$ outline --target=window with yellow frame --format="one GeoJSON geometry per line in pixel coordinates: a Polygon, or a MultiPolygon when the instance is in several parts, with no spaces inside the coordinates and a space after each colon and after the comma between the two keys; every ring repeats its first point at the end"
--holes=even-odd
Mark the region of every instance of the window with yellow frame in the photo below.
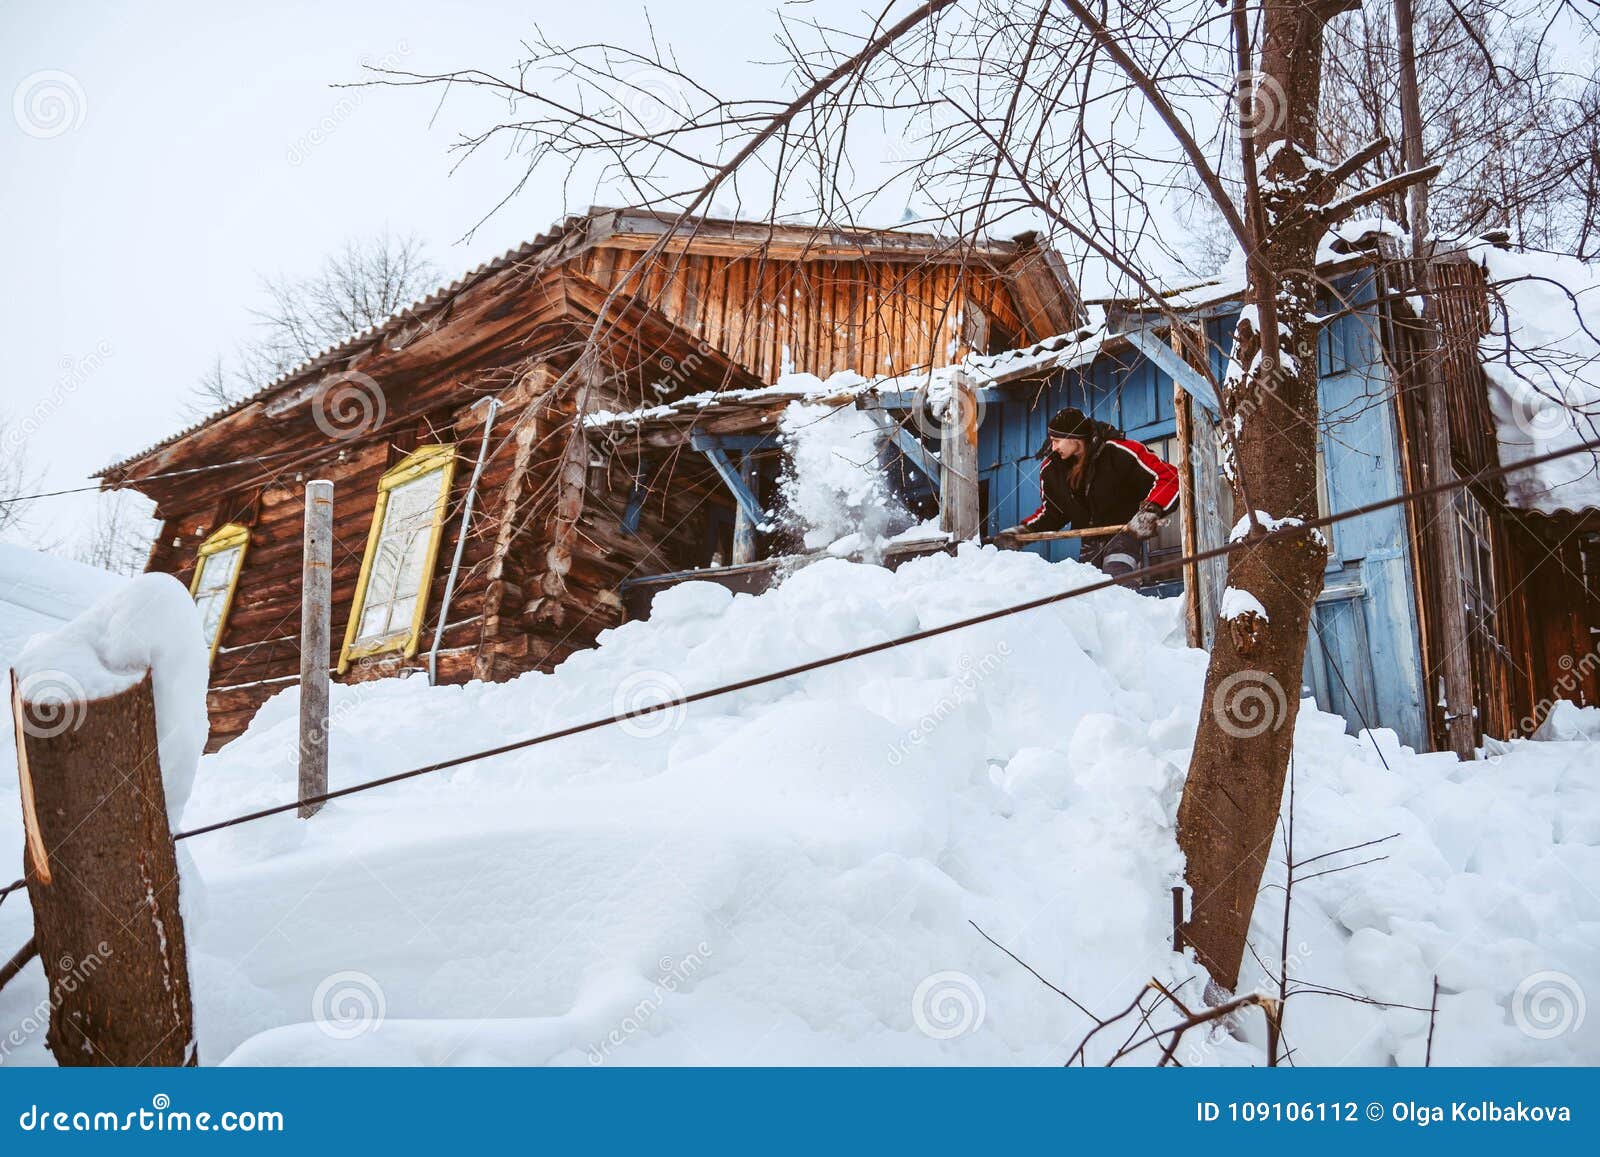
{"type": "Polygon", "coordinates": [[[376,654],[397,651],[410,658],[417,651],[426,608],[427,594],[437,559],[455,461],[453,445],[428,445],[415,450],[380,479],[376,505],[340,658],[339,671],[345,671],[352,660],[376,654]]]}
{"type": "Polygon", "coordinates": [[[200,613],[203,634],[210,656],[214,658],[237,588],[245,553],[251,535],[248,528],[233,522],[221,527],[204,540],[198,549],[196,565],[190,591],[200,613]]]}

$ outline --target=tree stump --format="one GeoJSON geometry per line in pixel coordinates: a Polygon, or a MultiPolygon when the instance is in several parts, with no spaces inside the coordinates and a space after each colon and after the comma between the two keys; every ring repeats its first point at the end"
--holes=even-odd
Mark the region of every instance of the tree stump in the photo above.
{"type": "Polygon", "coordinates": [[[49,986],[50,1017],[47,1044],[62,1066],[130,1065],[176,1066],[197,1064],[185,938],[179,906],[179,880],[160,767],[152,681],[148,671],[138,684],[107,698],[33,705],[17,696],[19,769],[25,802],[31,797],[34,815],[25,817],[41,839],[46,863],[37,863],[37,842],[23,856],[38,948],[49,986]]]}

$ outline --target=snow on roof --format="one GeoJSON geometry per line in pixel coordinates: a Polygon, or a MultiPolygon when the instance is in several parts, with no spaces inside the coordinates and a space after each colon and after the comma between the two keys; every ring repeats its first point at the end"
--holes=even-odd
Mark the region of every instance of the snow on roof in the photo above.
{"type": "MultiPolygon", "coordinates": [[[[1469,250],[1487,273],[1491,310],[1490,332],[1479,342],[1503,467],[1600,439],[1600,264],[1546,253],[1517,253],[1482,243],[1469,250]]],[[[1515,508],[1549,514],[1600,509],[1600,452],[1591,451],[1513,471],[1505,476],[1507,502],[1515,508]]]]}
{"type": "Polygon", "coordinates": [[[853,398],[923,392],[936,404],[948,391],[956,372],[964,372],[979,388],[1091,363],[1110,336],[1101,326],[1052,336],[1030,346],[991,355],[971,355],[957,365],[912,370],[901,374],[866,378],[852,371],[838,371],[825,380],[811,373],[786,373],[773,384],[751,389],[705,391],[663,403],[620,413],[602,410],[589,413],[583,421],[591,429],[623,425],[634,425],[724,406],[769,402],[775,406],[795,401],[843,403],[853,398]]]}
{"type": "MultiPolygon", "coordinates": [[[[481,264],[387,318],[328,347],[287,370],[256,391],[246,395],[161,440],[98,471],[97,478],[111,474],[199,430],[353,354],[372,341],[390,335],[484,279],[514,265],[545,254],[604,216],[613,216],[619,232],[626,232],[626,220],[654,219],[676,222],[676,215],[647,210],[591,206],[585,213],[568,216],[527,242],[481,264]]],[[[779,223],[780,227],[809,229],[833,234],[835,238],[868,235],[880,241],[891,237],[902,245],[929,248],[952,245],[960,239],[932,232],[888,229],[847,229],[779,223]]],[[[701,217],[687,219],[691,228],[758,225],[765,223],[732,218],[701,217]]],[[[1001,251],[1015,243],[983,239],[976,248],[987,251],[1001,251]]]]}

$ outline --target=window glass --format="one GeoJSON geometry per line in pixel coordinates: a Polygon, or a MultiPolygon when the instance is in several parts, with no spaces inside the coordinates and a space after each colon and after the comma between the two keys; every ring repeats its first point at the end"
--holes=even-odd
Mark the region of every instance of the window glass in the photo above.
{"type": "Polygon", "coordinates": [[[428,575],[424,574],[433,537],[436,512],[445,495],[446,471],[437,468],[390,489],[381,527],[374,549],[356,642],[372,642],[411,631],[415,609],[428,575]]]}
{"type": "Polygon", "coordinates": [[[209,651],[215,652],[234,591],[249,534],[243,527],[231,524],[220,529],[202,544],[196,564],[196,571],[191,587],[191,593],[200,614],[204,641],[209,651]]]}

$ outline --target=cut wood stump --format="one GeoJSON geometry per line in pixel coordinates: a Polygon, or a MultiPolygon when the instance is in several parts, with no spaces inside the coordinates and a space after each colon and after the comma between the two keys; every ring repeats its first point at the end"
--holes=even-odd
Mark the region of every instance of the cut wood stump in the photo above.
{"type": "Polygon", "coordinates": [[[13,704],[18,720],[18,759],[28,827],[39,835],[24,854],[26,880],[35,920],[35,938],[48,983],[50,1014],[47,1044],[61,1066],[177,1066],[197,1064],[185,936],[179,908],[179,878],[160,768],[156,715],[150,673],[134,686],[106,698],[33,706],[13,688],[13,704]]]}

